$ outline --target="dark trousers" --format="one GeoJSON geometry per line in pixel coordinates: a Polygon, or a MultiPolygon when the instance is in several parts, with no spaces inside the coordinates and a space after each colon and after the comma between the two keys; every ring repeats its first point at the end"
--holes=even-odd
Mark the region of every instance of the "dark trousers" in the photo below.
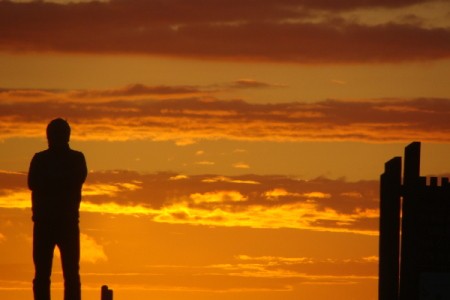
{"type": "Polygon", "coordinates": [[[50,300],[50,289],[53,255],[55,246],[58,246],[61,256],[62,266],[64,281],[64,300],[81,300],[81,288],[79,272],[80,246],[80,239],[78,222],[35,222],[33,233],[33,257],[35,268],[35,277],[33,281],[34,300],[50,300]]]}

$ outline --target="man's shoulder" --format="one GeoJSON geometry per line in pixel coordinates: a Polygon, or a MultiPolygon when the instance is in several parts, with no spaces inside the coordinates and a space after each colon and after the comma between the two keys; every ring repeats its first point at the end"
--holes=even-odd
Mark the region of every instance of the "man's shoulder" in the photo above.
{"type": "Polygon", "coordinates": [[[35,153],[34,156],[36,158],[44,157],[49,155],[49,149],[45,149],[47,150],[43,150],[35,153]]]}
{"type": "Polygon", "coordinates": [[[70,148],[68,154],[67,159],[69,160],[76,164],[81,165],[86,164],[86,161],[83,152],[71,149],[70,148]]]}
{"type": "Polygon", "coordinates": [[[71,149],[69,149],[69,153],[74,156],[83,157],[84,157],[84,156],[83,152],[77,150],[71,149]]]}
{"type": "MultiPolygon", "coordinates": [[[[44,158],[48,157],[49,158],[55,155],[50,149],[45,149],[45,150],[38,152],[37,151],[34,155],[34,157],[38,159],[40,158],[44,158]]],[[[84,158],[84,156],[83,152],[69,148],[65,153],[71,157],[77,157],[84,158]]]]}

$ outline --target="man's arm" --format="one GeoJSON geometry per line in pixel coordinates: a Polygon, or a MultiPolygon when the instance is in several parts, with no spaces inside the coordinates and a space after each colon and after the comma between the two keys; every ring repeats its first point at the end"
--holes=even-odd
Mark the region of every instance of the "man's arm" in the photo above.
{"type": "Polygon", "coordinates": [[[39,184],[39,178],[40,176],[38,174],[38,162],[37,155],[35,154],[32,159],[30,165],[28,175],[28,186],[30,190],[35,190],[38,188],[39,184]]]}
{"type": "Polygon", "coordinates": [[[81,170],[81,183],[82,185],[85,181],[86,180],[88,171],[87,170],[87,166],[85,158],[83,153],[80,152],[81,156],[81,160],[80,164],[81,170]]]}

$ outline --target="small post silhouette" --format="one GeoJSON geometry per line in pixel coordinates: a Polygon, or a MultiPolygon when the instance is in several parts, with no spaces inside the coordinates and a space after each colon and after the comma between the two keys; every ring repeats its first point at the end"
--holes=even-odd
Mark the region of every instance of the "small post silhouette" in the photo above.
{"type": "Polygon", "coordinates": [[[101,288],[101,300],[113,300],[113,290],[109,289],[107,285],[103,285],[101,288]]]}

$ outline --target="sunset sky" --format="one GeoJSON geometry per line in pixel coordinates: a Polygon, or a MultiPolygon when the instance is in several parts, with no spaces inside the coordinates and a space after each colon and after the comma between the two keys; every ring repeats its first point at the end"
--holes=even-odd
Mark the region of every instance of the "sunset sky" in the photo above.
{"type": "MultiPolygon", "coordinates": [[[[0,1],[0,299],[21,300],[32,299],[31,281],[33,277],[31,202],[25,179],[33,153],[46,149],[45,127],[52,118],[63,117],[72,125],[71,147],[84,152],[90,173],[83,189],[80,223],[82,248],[81,269],[83,300],[100,299],[100,286],[109,284],[117,300],[202,300],[377,299],[378,253],[379,177],[387,160],[402,155],[404,147],[412,141],[422,141],[422,175],[450,176],[450,4],[449,0],[210,0],[0,1]]],[[[57,250],[53,276],[53,299],[62,299],[62,274],[57,250]]]]}

